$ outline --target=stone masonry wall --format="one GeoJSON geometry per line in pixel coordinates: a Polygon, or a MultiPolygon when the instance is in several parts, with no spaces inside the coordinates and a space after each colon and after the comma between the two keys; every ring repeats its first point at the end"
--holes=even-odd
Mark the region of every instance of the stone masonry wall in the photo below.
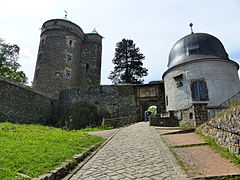
{"type": "Polygon", "coordinates": [[[138,115],[138,108],[136,100],[136,94],[134,88],[131,86],[104,85],[103,85],[101,86],[90,86],[81,88],[65,90],[61,91],[59,95],[59,116],[62,117],[67,111],[69,107],[75,103],[82,101],[97,105],[100,108],[106,111],[110,114],[110,118],[121,117],[131,116],[135,116],[138,115]]]}
{"type": "Polygon", "coordinates": [[[44,95],[31,89],[31,88],[25,86],[21,84],[7,79],[0,76],[0,122],[13,122],[17,123],[38,124],[48,124],[53,110],[52,104],[52,100],[44,95]]]}
{"type": "Polygon", "coordinates": [[[132,124],[136,122],[137,122],[138,119],[134,116],[128,116],[130,117],[125,117],[111,118],[105,119],[107,118],[103,118],[102,124],[103,128],[105,126],[107,127],[112,126],[117,127],[127,125],[132,124]]]}
{"type": "Polygon", "coordinates": [[[201,103],[197,104],[197,103],[195,104],[194,104],[190,107],[187,109],[182,110],[177,112],[175,112],[175,116],[178,118],[180,126],[191,126],[196,127],[200,125],[208,120],[207,108],[207,104],[203,104],[201,103]]]}
{"type": "Polygon", "coordinates": [[[159,115],[151,115],[149,118],[149,125],[152,126],[159,126],[172,127],[179,126],[177,119],[174,117],[162,117],[158,114],[159,115]]]}
{"type": "Polygon", "coordinates": [[[217,117],[198,127],[198,131],[199,130],[206,135],[211,137],[216,140],[219,145],[223,146],[228,148],[230,152],[233,152],[237,154],[240,154],[240,106],[229,109],[226,112],[219,117],[217,117]]]}

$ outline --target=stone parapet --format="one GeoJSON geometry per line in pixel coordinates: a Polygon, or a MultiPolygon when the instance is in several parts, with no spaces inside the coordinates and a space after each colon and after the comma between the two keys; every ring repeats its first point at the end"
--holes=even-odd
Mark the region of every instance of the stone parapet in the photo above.
{"type": "Polygon", "coordinates": [[[115,127],[127,125],[132,124],[136,122],[137,122],[137,118],[134,116],[128,116],[130,117],[126,117],[110,118],[103,118],[102,125],[103,127],[107,127],[111,126],[115,127]]]}
{"type": "Polygon", "coordinates": [[[149,118],[149,125],[152,126],[163,126],[172,127],[179,126],[178,120],[174,117],[162,117],[159,115],[151,115],[149,118]]]}

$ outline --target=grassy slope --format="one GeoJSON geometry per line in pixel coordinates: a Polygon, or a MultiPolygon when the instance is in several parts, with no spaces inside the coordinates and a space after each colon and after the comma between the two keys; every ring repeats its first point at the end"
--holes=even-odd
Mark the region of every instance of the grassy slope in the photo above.
{"type": "Polygon", "coordinates": [[[79,131],[67,131],[60,129],[50,127],[35,125],[23,125],[7,123],[0,123],[0,179],[15,179],[17,172],[25,174],[32,177],[35,177],[48,171],[52,170],[66,160],[71,158],[74,154],[79,154],[86,148],[90,146],[99,142],[103,141],[103,139],[99,137],[90,135],[86,133],[79,131]]]}

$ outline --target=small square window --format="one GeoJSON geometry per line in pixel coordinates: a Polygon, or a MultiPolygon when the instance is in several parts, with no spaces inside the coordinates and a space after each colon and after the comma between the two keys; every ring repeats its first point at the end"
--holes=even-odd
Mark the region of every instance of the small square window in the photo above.
{"type": "Polygon", "coordinates": [[[67,63],[71,63],[73,59],[72,56],[73,55],[67,54],[66,57],[66,59],[65,59],[67,63]]]}
{"type": "Polygon", "coordinates": [[[70,36],[66,36],[66,44],[71,47],[74,47],[75,41],[74,37],[70,36]]]}
{"type": "Polygon", "coordinates": [[[183,74],[181,74],[179,75],[174,77],[174,79],[176,82],[176,86],[179,87],[183,86],[183,74]]]}
{"type": "Polygon", "coordinates": [[[64,72],[64,76],[65,78],[70,79],[71,77],[71,69],[65,69],[64,72]]]}

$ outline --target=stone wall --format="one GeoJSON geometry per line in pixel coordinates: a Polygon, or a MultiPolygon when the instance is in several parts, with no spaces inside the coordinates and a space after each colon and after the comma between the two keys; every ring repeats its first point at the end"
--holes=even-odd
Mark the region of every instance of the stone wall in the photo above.
{"type": "Polygon", "coordinates": [[[216,140],[216,141],[219,145],[224,146],[228,148],[230,152],[233,152],[237,154],[240,154],[240,120],[239,122],[240,116],[240,106],[232,108],[229,109],[219,117],[217,117],[198,127],[198,131],[199,130],[206,135],[211,137],[216,140]]]}
{"type": "Polygon", "coordinates": [[[61,117],[65,116],[64,115],[73,104],[82,101],[84,101],[95,105],[107,112],[108,112],[110,118],[121,117],[131,116],[135,116],[138,115],[138,107],[136,99],[136,93],[133,87],[129,85],[129,86],[106,85],[101,85],[103,86],[91,86],[80,88],[65,90],[61,91],[59,95],[59,108],[58,110],[60,118],[61,117]]]}
{"type": "Polygon", "coordinates": [[[159,115],[151,115],[149,118],[149,125],[152,126],[159,126],[172,127],[179,126],[178,121],[176,118],[177,117],[162,117],[159,115]]]}
{"type": "Polygon", "coordinates": [[[132,124],[136,122],[137,122],[138,119],[134,116],[128,116],[130,117],[126,117],[110,118],[103,118],[102,125],[104,127],[111,127],[109,126],[117,127],[127,125],[132,124]]]}
{"type": "Polygon", "coordinates": [[[190,107],[186,109],[178,111],[177,111],[174,113],[178,120],[180,126],[187,126],[196,127],[200,125],[208,120],[207,105],[208,104],[202,103],[194,104],[190,107]]]}
{"type": "Polygon", "coordinates": [[[17,123],[36,124],[48,124],[52,115],[53,109],[52,100],[44,95],[32,89],[21,84],[7,79],[0,76],[0,122],[13,122],[17,123]]]}

